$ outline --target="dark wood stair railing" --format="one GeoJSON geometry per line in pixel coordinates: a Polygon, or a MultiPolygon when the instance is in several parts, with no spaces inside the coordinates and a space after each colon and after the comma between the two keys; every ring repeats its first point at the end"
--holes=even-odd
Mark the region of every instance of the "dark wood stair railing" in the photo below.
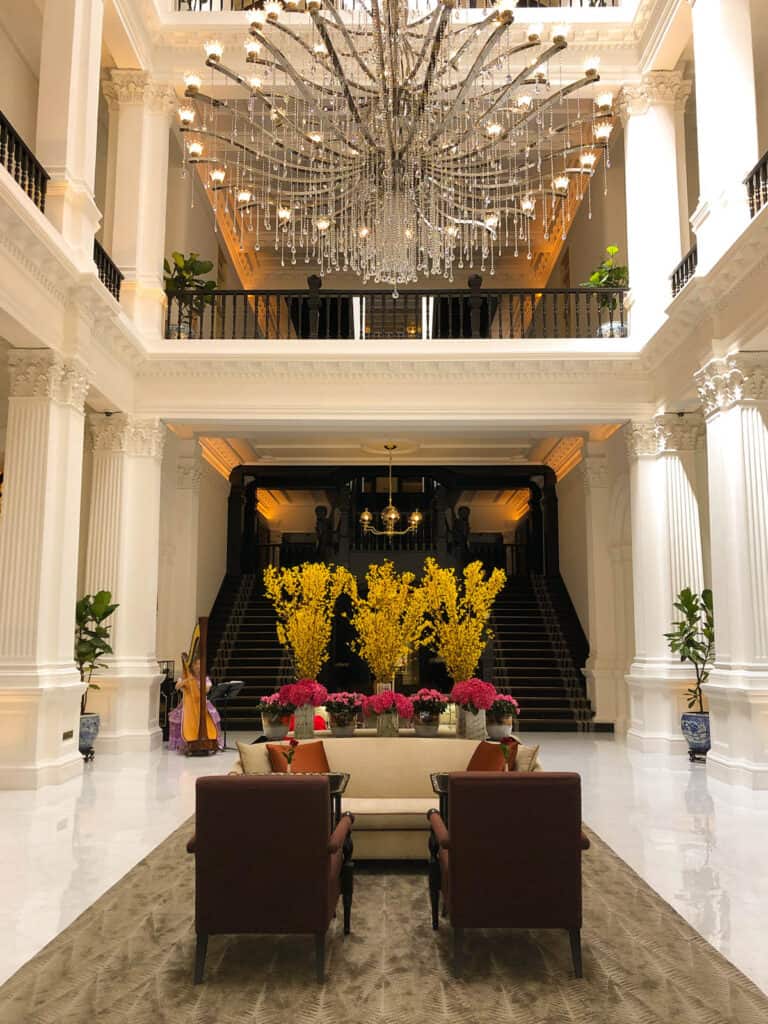
{"type": "Polygon", "coordinates": [[[118,302],[119,301],[122,281],[124,276],[98,241],[94,238],[94,259],[100,280],[118,302]]]}
{"type": "Polygon", "coordinates": [[[671,276],[672,297],[676,297],[690,280],[695,276],[698,258],[697,246],[695,243],[676,267],[671,276]]]}
{"type": "Polygon", "coordinates": [[[765,153],[743,181],[747,189],[750,214],[753,219],[762,208],[768,204],[768,153],[765,153]]]}
{"type": "Polygon", "coordinates": [[[48,174],[7,118],[0,111],[0,162],[39,209],[44,213],[47,185],[49,178],[48,174]]]}

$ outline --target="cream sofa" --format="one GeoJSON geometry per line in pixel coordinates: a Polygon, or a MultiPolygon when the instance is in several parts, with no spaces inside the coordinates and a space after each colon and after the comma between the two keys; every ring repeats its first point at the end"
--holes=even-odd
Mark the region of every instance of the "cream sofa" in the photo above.
{"type": "MultiPolygon", "coordinates": [[[[464,771],[477,745],[477,741],[440,736],[436,738],[357,736],[342,739],[323,735],[316,737],[322,740],[331,771],[350,772],[350,779],[342,801],[342,809],[354,812],[354,855],[356,860],[389,859],[426,859],[428,833],[427,810],[439,805],[439,797],[431,789],[430,772],[464,771]]],[[[251,771],[269,773],[271,769],[265,744],[251,744],[248,749],[251,771]]],[[[529,759],[532,771],[539,768],[536,752],[531,748],[520,746],[521,761],[529,759]]],[[[232,771],[242,775],[243,768],[239,758],[232,771]]]]}

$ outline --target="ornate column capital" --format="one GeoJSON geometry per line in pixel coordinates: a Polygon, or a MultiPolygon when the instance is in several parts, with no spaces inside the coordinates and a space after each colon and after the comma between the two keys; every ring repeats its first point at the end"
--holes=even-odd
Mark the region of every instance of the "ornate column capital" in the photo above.
{"type": "Polygon", "coordinates": [[[656,417],[661,444],[661,453],[668,453],[694,451],[698,448],[703,434],[703,417],[698,413],[669,413],[656,417]]]}
{"type": "Polygon", "coordinates": [[[584,456],[579,466],[584,486],[585,493],[590,494],[594,489],[601,488],[607,488],[609,483],[609,477],[607,460],[605,456],[596,456],[584,456]]]}
{"type": "Polygon", "coordinates": [[[627,454],[630,459],[641,457],[657,457],[663,449],[663,440],[657,418],[645,421],[633,421],[628,424],[625,430],[625,441],[627,454]]]}
{"type": "Polygon", "coordinates": [[[189,490],[195,492],[199,491],[202,474],[202,466],[200,456],[181,456],[177,458],[176,469],[176,485],[178,490],[189,490]]]}
{"type": "Polygon", "coordinates": [[[644,115],[652,105],[662,104],[674,106],[683,110],[692,89],[692,81],[684,78],[681,71],[654,71],[644,74],[640,82],[623,86],[617,101],[617,110],[624,123],[632,116],[644,115]]]}
{"type": "Polygon", "coordinates": [[[28,349],[16,349],[9,352],[10,398],[45,398],[58,404],[70,406],[82,415],[84,411],[84,404],[89,385],[86,369],[78,360],[68,360],[52,350],[28,349]]]}
{"type": "Polygon", "coordinates": [[[713,359],[694,375],[705,417],[708,418],[743,402],[768,402],[768,352],[742,352],[727,357],[713,359]]]}
{"type": "Polygon", "coordinates": [[[122,414],[107,416],[103,414],[93,414],[88,417],[92,452],[105,452],[161,459],[164,445],[166,429],[160,420],[153,418],[146,419],[122,414]]]}
{"type": "Polygon", "coordinates": [[[170,85],[152,80],[148,72],[136,70],[112,69],[102,83],[103,92],[111,111],[127,106],[141,106],[154,112],[164,113],[170,116],[178,105],[178,100],[174,89],[170,85]]]}

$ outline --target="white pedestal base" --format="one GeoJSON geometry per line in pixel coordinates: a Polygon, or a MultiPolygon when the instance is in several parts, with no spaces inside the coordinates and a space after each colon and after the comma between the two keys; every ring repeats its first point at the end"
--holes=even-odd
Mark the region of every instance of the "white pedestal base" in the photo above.
{"type": "Polygon", "coordinates": [[[12,686],[6,677],[0,688],[0,789],[34,789],[41,786],[65,781],[82,774],[83,760],[78,749],[79,721],[79,706],[82,687],[78,680],[50,685],[31,686],[28,679],[18,679],[28,685],[12,686]]]}
{"type": "Polygon", "coordinates": [[[672,678],[660,675],[644,675],[633,670],[626,677],[630,698],[629,727],[627,731],[627,743],[631,748],[648,753],[682,754],[688,750],[687,743],[681,733],[680,716],[687,708],[684,692],[692,684],[690,679],[672,678]]]}
{"type": "Polygon", "coordinates": [[[768,680],[762,672],[758,679],[740,673],[732,675],[717,670],[705,687],[710,707],[712,746],[707,758],[707,774],[718,780],[744,786],[756,790],[768,790],[768,680]]]}
{"type": "Polygon", "coordinates": [[[88,710],[101,716],[100,732],[94,746],[97,755],[102,754],[130,752],[142,752],[159,748],[162,742],[162,733],[158,725],[159,689],[163,676],[158,673],[138,673],[99,677],[97,681],[100,689],[90,691],[88,699],[88,710]]]}

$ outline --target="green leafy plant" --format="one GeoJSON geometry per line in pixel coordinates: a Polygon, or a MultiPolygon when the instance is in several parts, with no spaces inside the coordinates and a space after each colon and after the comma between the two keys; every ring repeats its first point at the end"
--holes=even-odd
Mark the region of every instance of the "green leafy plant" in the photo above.
{"type": "Polygon", "coordinates": [[[111,603],[111,592],[102,590],[94,595],[84,595],[76,604],[75,644],[74,659],[78,667],[80,677],[86,688],[81,699],[81,715],[86,713],[87,696],[90,689],[99,689],[98,685],[91,681],[94,670],[107,666],[101,659],[113,651],[109,641],[112,626],[104,624],[120,605],[111,603]]]}
{"type": "Polygon", "coordinates": [[[179,314],[179,327],[185,326],[190,331],[194,318],[202,314],[206,306],[212,305],[217,282],[211,279],[205,280],[203,276],[210,273],[213,268],[213,261],[201,260],[198,253],[192,252],[187,256],[174,250],[171,264],[168,259],[164,260],[164,280],[165,290],[169,300],[177,299],[179,314]]]}
{"type": "MultiPolygon", "coordinates": [[[[610,245],[606,247],[604,257],[598,266],[591,274],[588,281],[581,283],[581,287],[613,289],[623,289],[628,287],[629,279],[629,271],[627,266],[617,264],[615,258],[619,251],[618,246],[610,245]]],[[[612,311],[616,308],[617,302],[615,295],[600,295],[599,300],[600,308],[608,308],[612,311]]]]}
{"type": "Polygon", "coordinates": [[[682,662],[688,662],[693,665],[696,673],[696,685],[685,691],[689,710],[698,704],[698,713],[704,713],[702,687],[709,676],[714,660],[714,623],[712,590],[706,589],[699,594],[686,587],[678,595],[674,603],[675,609],[681,613],[681,618],[672,623],[673,630],[665,634],[670,650],[679,655],[682,662]]]}

